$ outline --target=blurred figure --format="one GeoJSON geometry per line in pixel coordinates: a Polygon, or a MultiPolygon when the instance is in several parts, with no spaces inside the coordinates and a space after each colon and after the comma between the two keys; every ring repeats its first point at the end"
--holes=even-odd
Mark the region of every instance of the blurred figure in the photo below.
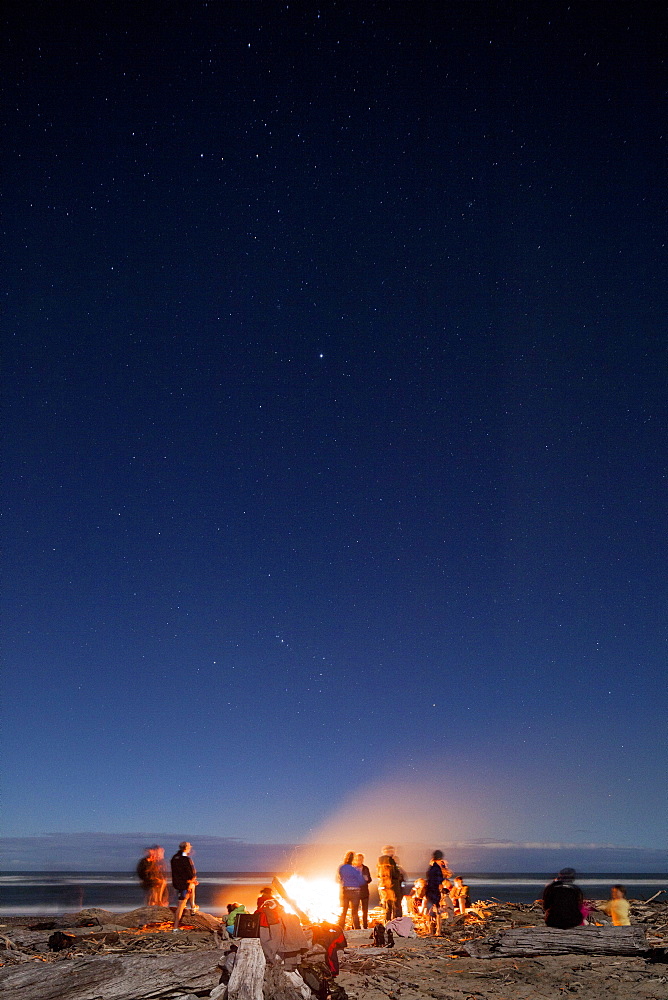
{"type": "Polygon", "coordinates": [[[377,872],[382,901],[385,907],[385,916],[386,922],[402,915],[402,890],[403,874],[395,858],[394,847],[388,845],[382,849],[382,854],[378,857],[377,872]]]}
{"type": "Polygon", "coordinates": [[[431,863],[426,873],[425,882],[425,908],[430,920],[432,934],[441,935],[441,887],[445,877],[441,863],[443,859],[443,851],[435,850],[432,855],[431,863]]]}
{"type": "Polygon", "coordinates": [[[154,845],[155,871],[155,877],[151,899],[148,905],[162,906],[167,908],[169,896],[167,881],[167,872],[164,861],[164,848],[159,845],[154,845]]]}
{"type": "Polygon", "coordinates": [[[599,905],[597,908],[611,917],[614,926],[629,926],[631,922],[630,919],[630,905],[626,897],[626,889],[622,884],[612,885],[610,900],[599,905]]]}
{"type": "Polygon", "coordinates": [[[283,909],[274,896],[273,891],[269,886],[263,889],[257,901],[257,907],[255,913],[259,915],[259,932],[261,945],[267,962],[272,965],[278,961],[277,954],[283,942],[283,925],[282,921],[283,909]]]}
{"type": "Polygon", "coordinates": [[[226,905],[227,912],[227,916],[225,919],[227,932],[232,936],[234,936],[234,928],[236,915],[239,913],[246,913],[245,905],[234,902],[226,905]]]}
{"type": "Polygon", "coordinates": [[[168,906],[168,894],[166,872],[164,864],[164,849],[159,845],[154,845],[146,849],[145,857],[140,860],[136,869],[137,875],[145,891],[145,906],[168,906]]]}
{"type": "Polygon", "coordinates": [[[577,873],[571,868],[563,868],[545,888],[542,895],[542,903],[545,914],[545,922],[547,926],[567,929],[582,925],[584,921],[584,901],[583,894],[579,887],[573,883],[577,873]]]}
{"type": "Polygon", "coordinates": [[[447,860],[443,856],[438,862],[443,872],[444,878],[452,878],[453,873],[451,869],[447,860]]]}
{"type": "Polygon", "coordinates": [[[364,854],[356,853],[353,859],[353,865],[360,871],[364,878],[365,882],[361,889],[360,901],[362,914],[362,927],[368,930],[369,885],[372,880],[369,869],[364,863],[364,854]]]}
{"type": "Polygon", "coordinates": [[[173,931],[180,930],[179,923],[188,902],[191,914],[196,912],[200,908],[195,905],[195,888],[198,883],[196,877],[196,869],[189,855],[193,846],[188,842],[180,842],[178,851],[171,859],[172,884],[177,892],[178,900],[174,918],[173,931]]]}
{"type": "Polygon", "coordinates": [[[338,880],[341,885],[341,899],[342,911],[339,921],[340,928],[345,929],[347,911],[350,906],[353,929],[360,929],[359,910],[361,898],[362,887],[368,885],[361,871],[353,865],[354,853],[350,851],[345,854],[343,863],[339,867],[337,873],[338,880]]]}

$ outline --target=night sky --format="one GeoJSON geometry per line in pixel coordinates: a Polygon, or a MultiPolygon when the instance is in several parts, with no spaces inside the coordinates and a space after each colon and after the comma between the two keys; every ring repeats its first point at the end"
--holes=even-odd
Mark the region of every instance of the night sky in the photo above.
{"type": "Polygon", "coordinates": [[[9,3],[3,22],[5,245],[3,809],[5,832],[170,830],[191,838],[206,833],[261,842],[305,841],[338,814],[387,811],[387,830],[439,808],[441,836],[661,847],[665,836],[666,496],[666,24],[661,3],[232,2],[9,3]]]}

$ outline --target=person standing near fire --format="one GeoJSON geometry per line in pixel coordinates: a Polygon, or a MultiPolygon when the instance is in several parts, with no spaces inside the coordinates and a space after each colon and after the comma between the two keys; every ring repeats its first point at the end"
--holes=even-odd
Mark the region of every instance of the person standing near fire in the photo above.
{"type": "Polygon", "coordinates": [[[341,887],[341,899],[342,911],[339,922],[341,928],[345,929],[346,918],[348,909],[350,906],[353,929],[360,929],[359,908],[361,898],[362,886],[366,887],[366,881],[361,871],[353,865],[354,853],[350,850],[344,857],[344,862],[338,867],[337,877],[341,887]]]}
{"type": "Polygon", "coordinates": [[[444,880],[443,851],[435,850],[432,855],[431,863],[426,873],[424,898],[426,902],[426,912],[430,919],[432,934],[441,935],[441,888],[444,880]]]}
{"type": "Polygon", "coordinates": [[[168,906],[168,895],[166,873],[164,865],[164,849],[159,845],[154,845],[146,849],[146,856],[140,860],[137,866],[137,875],[140,880],[145,891],[145,906],[168,906]]]}
{"type": "Polygon", "coordinates": [[[365,880],[365,885],[362,887],[360,899],[362,914],[362,928],[368,929],[369,888],[372,879],[369,869],[364,863],[364,855],[360,853],[356,853],[353,859],[353,864],[361,873],[365,880]]]}
{"type": "Polygon", "coordinates": [[[383,848],[381,856],[379,856],[377,866],[377,873],[382,899],[385,909],[386,922],[402,915],[402,894],[403,873],[396,861],[394,847],[388,845],[383,848]]]}
{"type": "Polygon", "coordinates": [[[178,900],[174,918],[173,931],[180,930],[179,923],[188,902],[191,914],[197,912],[199,907],[195,905],[195,888],[198,883],[196,876],[196,869],[189,855],[193,846],[188,842],[180,842],[178,851],[171,859],[172,884],[177,892],[178,900]]]}

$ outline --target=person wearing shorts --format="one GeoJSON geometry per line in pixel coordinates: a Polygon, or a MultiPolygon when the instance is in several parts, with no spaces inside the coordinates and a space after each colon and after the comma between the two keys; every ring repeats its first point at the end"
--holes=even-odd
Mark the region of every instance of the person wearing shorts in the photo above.
{"type": "Polygon", "coordinates": [[[177,893],[178,901],[174,919],[173,931],[179,930],[179,924],[187,903],[189,902],[191,914],[196,912],[200,908],[195,905],[195,888],[197,884],[195,867],[189,855],[192,848],[190,842],[181,842],[178,851],[171,859],[172,884],[177,893]]]}
{"type": "Polygon", "coordinates": [[[440,910],[441,888],[444,878],[443,869],[441,863],[443,859],[443,851],[435,850],[432,855],[431,863],[425,878],[425,910],[430,920],[432,934],[441,935],[441,915],[440,910]]]}

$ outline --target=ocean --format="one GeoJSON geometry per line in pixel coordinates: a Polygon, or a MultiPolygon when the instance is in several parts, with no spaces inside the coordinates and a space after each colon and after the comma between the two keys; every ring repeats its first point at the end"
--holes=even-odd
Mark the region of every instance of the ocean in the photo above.
{"type": "MultiPolygon", "coordinates": [[[[75,911],[87,907],[97,907],[117,912],[125,912],[143,905],[143,893],[134,873],[110,872],[0,872],[0,916],[62,913],[75,911]]],[[[228,872],[198,872],[197,902],[203,910],[218,915],[224,912],[226,903],[236,901],[253,908],[261,887],[270,884],[274,873],[228,872]]],[[[470,886],[472,901],[490,899],[512,902],[530,903],[539,897],[545,884],[552,878],[554,873],[464,873],[465,882],[470,886]]],[[[646,900],[663,890],[660,900],[668,900],[668,873],[636,873],[630,874],[584,873],[576,879],[586,898],[597,899],[608,898],[611,884],[624,883],[630,899],[646,900]]],[[[375,903],[372,884],[371,906],[375,903]]],[[[174,901],[173,891],[169,901],[174,901]]]]}

